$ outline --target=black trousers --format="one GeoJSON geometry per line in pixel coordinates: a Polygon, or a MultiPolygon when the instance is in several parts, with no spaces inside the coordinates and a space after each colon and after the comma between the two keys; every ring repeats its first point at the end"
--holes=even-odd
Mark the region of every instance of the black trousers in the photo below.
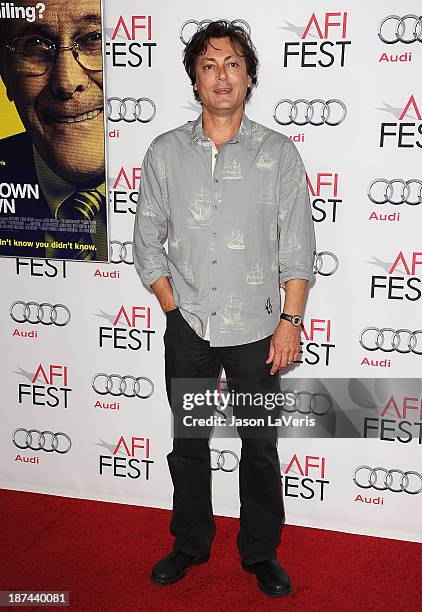
{"type": "MultiPolygon", "coordinates": [[[[276,547],[280,544],[281,528],[285,520],[280,468],[277,450],[277,428],[272,426],[265,436],[261,430],[259,437],[251,434],[251,427],[238,427],[237,431],[242,441],[242,447],[239,467],[240,527],[237,538],[237,546],[241,557],[247,564],[276,558],[276,547]]],[[[206,341],[199,337],[177,309],[167,313],[167,327],[164,335],[166,390],[175,420],[180,417],[180,406],[176,408],[172,380],[179,378],[203,378],[217,380],[223,365],[229,386],[232,380],[236,381],[238,391],[280,392],[278,375],[270,375],[271,364],[266,364],[271,336],[259,341],[237,346],[213,347],[206,341]]],[[[197,556],[208,553],[216,530],[213,514],[211,496],[211,471],[209,441],[210,428],[201,438],[173,437],[173,450],[167,456],[174,488],[172,517],[169,531],[175,538],[173,549],[197,556]]]]}

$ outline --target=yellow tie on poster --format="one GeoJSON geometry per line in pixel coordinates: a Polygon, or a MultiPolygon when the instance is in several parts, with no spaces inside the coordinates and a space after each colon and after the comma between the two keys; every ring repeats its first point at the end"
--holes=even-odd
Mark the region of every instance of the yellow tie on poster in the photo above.
{"type": "Polygon", "coordinates": [[[74,221],[79,222],[86,221],[85,229],[79,232],[66,231],[65,227],[60,232],[60,242],[71,242],[73,248],[54,248],[48,247],[46,251],[46,257],[51,258],[78,260],[107,259],[106,198],[97,189],[74,192],[59,204],[55,216],[57,220],[70,223],[74,221]],[[96,224],[95,241],[87,228],[94,220],[96,224]]]}

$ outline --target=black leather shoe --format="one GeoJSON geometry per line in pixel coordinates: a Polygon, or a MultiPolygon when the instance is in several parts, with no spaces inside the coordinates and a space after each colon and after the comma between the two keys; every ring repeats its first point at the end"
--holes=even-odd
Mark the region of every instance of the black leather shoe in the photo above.
{"type": "Polygon", "coordinates": [[[287,595],[291,592],[292,588],[291,582],[289,577],[285,571],[280,565],[277,560],[267,560],[251,564],[247,564],[242,561],[242,567],[250,573],[254,573],[257,579],[258,585],[261,590],[268,595],[275,597],[287,595]]]}
{"type": "Polygon", "coordinates": [[[198,557],[195,557],[181,551],[174,550],[158,562],[153,569],[150,577],[153,582],[160,585],[167,585],[176,582],[185,576],[188,568],[192,565],[198,565],[208,561],[210,556],[209,553],[198,557]]]}

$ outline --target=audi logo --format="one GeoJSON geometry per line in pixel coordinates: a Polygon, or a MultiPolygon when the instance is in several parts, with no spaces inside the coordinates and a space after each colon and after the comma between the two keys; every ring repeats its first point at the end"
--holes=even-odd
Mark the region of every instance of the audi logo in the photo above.
{"type": "Polygon", "coordinates": [[[368,197],[373,203],[381,205],[388,203],[395,205],[400,205],[404,203],[411,205],[417,205],[422,203],[422,181],[418,179],[411,179],[406,181],[398,178],[389,180],[382,178],[377,178],[370,183],[368,190],[368,197]]]}
{"type": "Polygon", "coordinates": [[[122,376],[118,374],[111,374],[99,373],[94,376],[92,383],[92,389],[98,394],[105,395],[109,394],[116,397],[120,396],[131,397],[137,397],[143,399],[151,397],[154,391],[154,383],[148,378],[143,376],[137,377],[129,375],[122,376]],[[142,386],[147,388],[141,393],[142,386]]]}
{"type": "Polygon", "coordinates": [[[299,99],[295,101],[288,99],[281,99],[275,105],[273,113],[273,117],[276,122],[281,125],[287,125],[294,124],[300,126],[308,124],[315,126],[319,126],[325,124],[331,126],[336,126],[343,122],[347,113],[346,105],[341,101],[337,99],[332,99],[325,101],[321,99],[314,99],[310,101],[303,99],[299,99]]]}
{"type": "Polygon", "coordinates": [[[149,123],[155,118],[156,112],[156,106],[153,100],[145,97],[138,98],[128,97],[122,99],[117,97],[110,97],[107,101],[107,117],[109,121],[114,122],[124,121],[130,123],[138,121],[141,123],[149,123]]]}
{"type": "Polygon", "coordinates": [[[398,493],[403,492],[414,495],[422,492],[422,475],[415,471],[408,471],[404,472],[398,469],[392,469],[388,470],[382,467],[370,468],[372,467],[364,465],[357,468],[354,473],[353,480],[358,487],[366,489],[373,488],[379,491],[383,491],[387,490],[398,493]],[[358,473],[363,470],[367,470],[367,475],[361,474],[358,479],[358,473]],[[382,476],[384,473],[384,479],[382,476]],[[410,478],[412,476],[415,478],[410,478]]]}
{"type": "Polygon", "coordinates": [[[320,252],[314,252],[314,258],[313,271],[323,276],[329,276],[334,274],[337,270],[339,266],[339,262],[337,257],[334,253],[327,251],[322,251],[320,252]]]}
{"type": "Polygon", "coordinates": [[[52,452],[54,451],[61,454],[65,454],[71,449],[72,443],[70,438],[67,434],[62,432],[42,431],[35,429],[27,430],[23,428],[17,428],[14,432],[12,438],[14,445],[21,449],[30,449],[35,451],[42,450],[46,452],[52,452]]]}
{"type": "MultiPolygon", "coordinates": [[[[205,27],[215,20],[206,19],[201,21],[191,19],[184,22],[180,28],[179,37],[182,43],[186,45],[192,37],[200,28],[205,27]],[[186,27],[192,25],[194,26],[194,30],[192,34],[187,38],[185,38],[185,33],[186,27]]],[[[238,26],[244,29],[249,36],[251,35],[251,29],[249,23],[242,19],[236,19],[230,22],[233,26],[238,26]]]]}
{"type": "Polygon", "coordinates": [[[133,242],[131,241],[119,242],[121,241],[112,240],[110,244],[111,244],[111,263],[117,264],[124,263],[130,265],[134,265],[133,254],[133,242]]]}
{"type": "MultiPolygon", "coordinates": [[[[422,330],[412,331],[404,328],[396,330],[389,328],[385,328],[379,329],[371,326],[365,328],[362,332],[360,336],[359,342],[364,349],[371,351],[380,350],[384,352],[391,352],[396,351],[399,353],[408,353],[412,352],[415,354],[422,355],[422,351],[416,350],[419,341],[417,336],[422,335],[422,330]]],[[[421,346],[422,349],[422,341],[421,346]]]]}
{"type": "Polygon", "coordinates": [[[379,27],[378,35],[381,41],[388,44],[394,44],[398,42],[409,44],[417,41],[422,42],[422,16],[418,16],[413,14],[408,14],[402,17],[395,15],[390,15],[383,19],[379,27]]]}
{"type": "Polygon", "coordinates": [[[230,450],[226,450],[220,451],[216,449],[210,449],[211,463],[211,470],[220,470],[226,472],[233,472],[238,468],[239,464],[239,459],[236,453],[230,450]]]}
{"type": "Polygon", "coordinates": [[[25,302],[18,300],[13,303],[10,309],[10,315],[13,320],[18,323],[26,323],[35,324],[40,323],[44,325],[51,325],[64,326],[68,324],[71,318],[71,314],[69,308],[62,304],[57,304],[53,305],[49,303],[25,302]]]}
{"type": "Polygon", "coordinates": [[[289,413],[297,412],[304,415],[311,414],[318,416],[323,416],[332,411],[332,401],[329,395],[320,392],[314,393],[303,391],[296,392],[292,390],[283,390],[284,395],[291,394],[294,398],[294,404],[290,406],[286,405],[282,407],[283,411],[289,413]]]}

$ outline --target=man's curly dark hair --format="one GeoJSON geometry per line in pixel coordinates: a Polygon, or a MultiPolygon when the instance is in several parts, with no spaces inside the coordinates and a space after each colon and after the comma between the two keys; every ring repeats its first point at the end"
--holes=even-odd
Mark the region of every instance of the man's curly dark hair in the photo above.
{"type": "MultiPolygon", "coordinates": [[[[221,38],[228,37],[236,54],[245,58],[247,72],[255,86],[257,82],[258,59],[256,50],[247,32],[240,26],[234,24],[226,20],[218,20],[210,23],[206,26],[199,28],[186,45],[183,55],[183,64],[193,86],[196,84],[196,60],[199,55],[204,54],[211,38],[221,38]]],[[[251,88],[249,86],[244,100],[246,100],[251,96],[251,88]]],[[[198,94],[194,89],[194,95],[197,101],[201,101],[198,94]]]]}

